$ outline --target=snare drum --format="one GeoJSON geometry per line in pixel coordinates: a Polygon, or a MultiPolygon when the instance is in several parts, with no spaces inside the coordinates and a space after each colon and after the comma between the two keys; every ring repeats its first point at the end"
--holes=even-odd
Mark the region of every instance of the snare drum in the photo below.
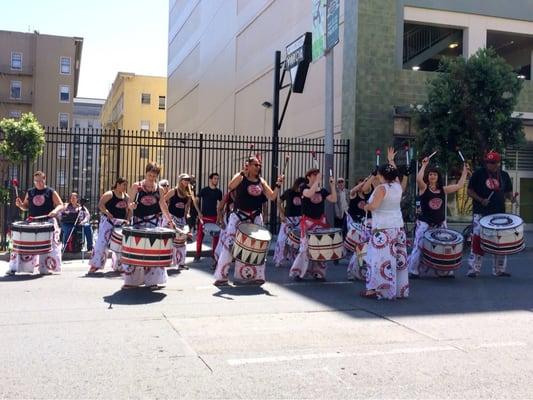
{"type": "Polygon", "coordinates": [[[120,254],[122,250],[122,239],[123,241],[122,227],[117,226],[113,228],[110,239],[109,244],[109,249],[118,254],[120,254]]]}
{"type": "Polygon", "coordinates": [[[486,216],[480,219],[480,233],[481,249],[488,253],[498,255],[509,255],[517,253],[521,251],[525,248],[525,243],[523,229],[523,221],[518,215],[500,213],[486,216]]]}
{"type": "Polygon", "coordinates": [[[172,260],[172,250],[173,240],[176,236],[176,232],[171,229],[161,227],[151,228],[134,228],[130,226],[125,226],[122,230],[123,238],[122,247],[121,262],[135,267],[170,267],[172,260]]]}
{"type": "Polygon", "coordinates": [[[287,245],[292,248],[298,250],[300,246],[300,240],[301,232],[300,228],[296,228],[290,229],[289,227],[289,231],[287,237],[287,245]]]}
{"type": "Polygon", "coordinates": [[[441,271],[450,271],[459,269],[461,265],[462,254],[463,250],[463,238],[461,234],[449,229],[440,228],[429,230],[425,232],[423,240],[423,263],[429,267],[441,271]]]}
{"type": "Polygon", "coordinates": [[[339,228],[330,228],[326,229],[318,229],[311,232],[307,232],[308,248],[308,256],[311,261],[328,261],[337,260],[343,258],[343,241],[342,230],[339,228]]]}
{"type": "Polygon", "coordinates": [[[255,265],[262,265],[265,261],[266,254],[269,248],[269,244],[271,239],[271,235],[269,231],[263,227],[252,223],[242,223],[238,225],[233,246],[232,253],[234,258],[246,264],[255,265]]]}
{"type": "Polygon", "coordinates": [[[213,223],[205,223],[203,227],[204,231],[208,232],[212,237],[218,237],[220,233],[221,229],[217,224],[213,223]]]}
{"type": "Polygon", "coordinates": [[[190,232],[190,229],[188,225],[177,225],[176,223],[175,233],[175,237],[173,240],[174,246],[177,247],[186,245],[187,240],[190,232]]]}
{"type": "Polygon", "coordinates": [[[11,224],[11,228],[13,245],[13,252],[22,255],[37,255],[51,253],[54,230],[54,225],[50,222],[34,222],[18,221],[11,224]]]}

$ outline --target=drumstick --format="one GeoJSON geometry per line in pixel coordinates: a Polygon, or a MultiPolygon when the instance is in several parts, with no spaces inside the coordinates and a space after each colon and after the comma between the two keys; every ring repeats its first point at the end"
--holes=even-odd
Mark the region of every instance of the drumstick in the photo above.
{"type": "Polygon", "coordinates": [[[251,143],[250,146],[250,151],[249,158],[252,158],[254,156],[253,152],[255,145],[256,144],[251,143]]]}
{"type": "Polygon", "coordinates": [[[42,216],[31,217],[33,216],[28,217],[27,220],[29,222],[33,222],[31,221],[38,220],[48,218],[50,217],[47,215],[40,215],[42,216]]]}
{"type": "Polygon", "coordinates": [[[428,160],[432,158],[437,152],[438,151],[434,151],[428,158],[428,160]]]}
{"type": "Polygon", "coordinates": [[[282,174],[280,175],[285,175],[286,169],[290,156],[288,155],[286,155],[282,171],[282,174]]]}
{"type": "Polygon", "coordinates": [[[458,149],[458,153],[463,163],[465,163],[465,159],[461,151],[459,150],[458,149]]]}
{"type": "Polygon", "coordinates": [[[409,149],[409,144],[407,143],[404,145],[404,149],[406,153],[406,160],[408,166],[410,164],[409,149]]]}
{"type": "Polygon", "coordinates": [[[19,183],[17,179],[15,177],[11,182],[13,186],[15,188],[15,192],[17,199],[19,196],[18,191],[18,187],[19,183]]]}
{"type": "Polygon", "coordinates": [[[315,169],[319,169],[319,166],[315,151],[311,151],[311,154],[312,156],[315,169]]]}
{"type": "Polygon", "coordinates": [[[137,188],[137,192],[135,197],[134,202],[136,204],[138,203],[138,199],[140,194],[141,189],[139,185],[137,188]]]}
{"type": "Polygon", "coordinates": [[[375,152],[376,156],[376,165],[379,166],[380,160],[381,151],[378,147],[375,152]]]}
{"type": "Polygon", "coordinates": [[[494,194],[494,191],[491,191],[491,192],[488,198],[487,199],[489,202],[491,198],[494,194]]]}

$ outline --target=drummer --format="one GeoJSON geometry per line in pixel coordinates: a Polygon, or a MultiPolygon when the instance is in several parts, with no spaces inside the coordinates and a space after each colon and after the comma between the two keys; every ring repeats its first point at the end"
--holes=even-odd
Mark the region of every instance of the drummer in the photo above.
{"type": "Polygon", "coordinates": [[[302,202],[301,211],[302,215],[300,224],[301,234],[299,252],[290,269],[289,276],[298,281],[303,279],[308,272],[318,281],[325,281],[326,273],[326,267],[325,263],[316,261],[309,261],[308,254],[308,247],[307,232],[322,228],[328,228],[324,211],[325,200],[334,203],[337,201],[335,184],[335,178],[329,177],[330,191],[320,187],[322,177],[318,168],[313,168],[308,170],[305,176],[307,183],[302,185],[302,202]]]}
{"type": "MultiPolygon", "coordinates": [[[[507,199],[514,203],[516,198],[513,195],[512,182],[508,173],[501,169],[501,155],[494,151],[490,151],[484,156],[485,165],[474,172],[469,182],[468,189],[468,194],[473,200],[473,229],[471,251],[469,259],[469,268],[467,276],[473,278],[477,277],[480,272],[484,253],[481,248],[480,239],[480,227],[479,222],[482,217],[493,214],[500,213],[505,213],[505,200],[507,199]]],[[[494,255],[493,266],[492,272],[494,276],[501,277],[511,277],[510,273],[506,271],[507,261],[507,256],[503,255],[494,255]]]]}
{"type": "Polygon", "coordinates": [[[299,227],[301,216],[301,194],[300,187],[307,182],[304,177],[299,177],[294,182],[292,187],[284,192],[280,197],[278,201],[278,205],[281,219],[281,223],[278,235],[273,259],[276,267],[280,267],[282,262],[286,260],[293,262],[295,257],[292,250],[287,246],[288,234],[290,231],[299,227]]]}
{"type": "MultiPolygon", "coordinates": [[[[128,195],[134,201],[129,204],[130,209],[133,210],[132,226],[135,228],[154,228],[159,227],[162,223],[162,213],[171,222],[171,218],[165,201],[162,188],[158,186],[157,181],[160,171],[160,166],[155,162],[152,161],[147,163],[145,170],[145,177],[142,181],[134,183],[130,189],[128,195]]],[[[165,268],[161,267],[134,267],[123,263],[124,275],[124,282],[123,289],[128,289],[137,287],[143,284],[148,287],[155,289],[166,283],[168,275],[165,268]]]]}
{"type": "Polygon", "coordinates": [[[416,279],[421,275],[426,275],[444,277],[454,277],[454,271],[439,271],[437,276],[436,270],[426,266],[420,266],[420,259],[422,254],[424,234],[428,229],[439,228],[447,228],[445,206],[445,199],[447,194],[455,193],[463,188],[469,171],[467,163],[463,165],[462,175],[457,183],[451,185],[443,186],[443,182],[442,175],[438,169],[434,167],[428,167],[429,163],[429,158],[427,157],[422,160],[422,164],[417,176],[417,180],[421,210],[416,223],[415,240],[413,246],[413,250],[408,259],[409,278],[416,279]]]}
{"type": "Polygon", "coordinates": [[[221,228],[218,242],[214,250],[214,255],[215,262],[212,266],[213,271],[215,268],[223,248],[223,244],[225,240],[226,234],[226,228],[232,211],[235,198],[235,191],[230,191],[225,194],[222,200],[217,207],[217,223],[221,228]]]}
{"type": "MultiPolygon", "coordinates": [[[[192,191],[190,186],[191,178],[187,173],[181,173],[178,178],[178,185],[167,193],[164,197],[165,202],[168,202],[168,208],[173,220],[173,225],[177,228],[188,228],[186,220],[191,204],[192,198],[192,191]]],[[[189,268],[185,265],[186,255],[186,241],[184,244],[177,247],[173,245],[173,264],[178,267],[179,270],[189,268]]],[[[168,220],[166,220],[164,225],[168,225],[168,220]]]]}
{"type": "Polygon", "coordinates": [[[15,205],[23,211],[28,211],[30,218],[45,216],[48,218],[39,219],[39,221],[48,221],[54,224],[54,231],[52,243],[52,248],[50,253],[39,255],[26,255],[22,256],[12,252],[10,258],[7,274],[12,276],[17,272],[34,272],[34,268],[38,266],[40,275],[48,275],[53,272],[61,272],[61,251],[60,232],[56,217],[60,213],[64,206],[59,194],[53,189],[46,185],[46,175],[41,171],[36,171],[33,176],[34,182],[34,187],[28,190],[23,201],[17,196],[15,205]]]}
{"type": "MultiPolygon", "coordinates": [[[[261,163],[258,157],[252,155],[247,161],[245,168],[233,177],[228,186],[230,191],[235,190],[235,199],[233,211],[230,215],[226,230],[222,251],[218,260],[214,275],[215,279],[214,286],[223,286],[228,285],[228,271],[233,258],[231,251],[238,225],[244,222],[254,223],[263,226],[262,207],[267,200],[276,201],[280,187],[283,181],[283,176],[278,177],[274,190],[272,190],[265,180],[260,176],[261,170],[261,163]]],[[[251,278],[247,278],[242,275],[242,270],[246,268],[246,264],[236,261],[235,264],[235,276],[238,283],[247,283],[261,285],[265,282],[265,263],[254,267],[255,272],[251,278]]]]}
{"type": "MultiPolygon", "coordinates": [[[[128,207],[129,201],[129,197],[127,191],[128,181],[123,177],[119,177],[116,181],[112,189],[104,193],[101,197],[98,204],[98,208],[101,214],[97,238],[93,255],[89,263],[90,268],[87,274],[92,274],[104,268],[108,253],[109,244],[112,232],[115,226],[119,226],[125,224],[130,217],[131,211],[128,207]]],[[[118,272],[122,272],[119,256],[112,251],[112,269],[118,272]]]]}

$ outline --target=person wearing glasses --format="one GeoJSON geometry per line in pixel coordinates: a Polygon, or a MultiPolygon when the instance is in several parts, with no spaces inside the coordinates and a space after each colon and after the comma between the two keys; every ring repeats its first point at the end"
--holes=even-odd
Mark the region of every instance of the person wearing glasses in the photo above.
{"type": "Polygon", "coordinates": [[[169,191],[170,189],[170,185],[168,180],[167,179],[163,179],[159,181],[159,185],[162,189],[165,196],[169,191]]]}
{"type": "MultiPolygon", "coordinates": [[[[240,223],[247,222],[259,225],[263,225],[262,209],[263,205],[267,200],[276,201],[283,181],[283,176],[278,177],[274,190],[272,190],[265,180],[260,176],[261,170],[261,163],[258,157],[253,156],[248,159],[244,169],[240,172],[234,175],[229,184],[229,191],[235,190],[235,198],[233,211],[230,215],[227,227],[222,250],[218,260],[214,275],[215,279],[214,286],[224,286],[228,285],[228,271],[233,258],[231,251],[236,233],[237,227],[240,223]]],[[[265,263],[255,267],[255,274],[249,278],[242,276],[241,271],[245,265],[237,260],[235,263],[235,275],[238,280],[236,283],[243,283],[261,285],[265,282],[265,263]]]]}
{"type": "MultiPolygon", "coordinates": [[[[482,217],[493,214],[500,213],[505,213],[505,200],[507,199],[514,203],[516,199],[513,195],[512,182],[508,173],[501,169],[501,155],[494,151],[490,151],[484,156],[485,165],[474,172],[469,182],[467,195],[473,199],[473,229],[471,249],[471,253],[468,261],[469,265],[467,276],[471,278],[477,277],[480,273],[482,261],[484,253],[481,248],[480,237],[480,227],[479,222],[482,217]]],[[[494,255],[492,272],[494,276],[501,277],[510,277],[511,275],[506,271],[507,261],[507,256],[498,255],[494,255]]]]}
{"type": "Polygon", "coordinates": [[[46,185],[46,175],[41,171],[36,171],[33,176],[34,180],[34,187],[28,190],[23,201],[17,196],[15,205],[23,211],[28,211],[30,217],[38,217],[47,216],[39,221],[48,221],[53,223],[54,229],[51,252],[39,255],[20,255],[11,252],[7,275],[13,275],[17,272],[26,272],[33,273],[37,266],[41,275],[48,275],[53,272],[61,272],[61,252],[60,231],[56,217],[60,213],[64,206],[59,194],[53,189],[46,185]]]}

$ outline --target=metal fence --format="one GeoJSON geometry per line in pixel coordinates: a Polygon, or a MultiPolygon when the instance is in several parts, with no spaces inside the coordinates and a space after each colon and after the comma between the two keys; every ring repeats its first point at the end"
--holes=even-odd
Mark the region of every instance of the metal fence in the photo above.
{"type": "MultiPolygon", "coordinates": [[[[32,186],[32,175],[34,170],[43,170],[47,176],[47,184],[55,189],[66,202],[71,192],[76,192],[87,201],[87,206],[92,213],[96,213],[98,200],[102,193],[110,189],[118,176],[125,176],[130,183],[143,178],[146,163],[151,160],[157,161],[162,167],[161,179],[166,178],[172,185],[176,185],[179,174],[185,172],[196,177],[196,190],[206,185],[209,173],[216,172],[220,175],[220,187],[224,191],[231,177],[242,168],[244,160],[251,154],[258,154],[262,160],[263,168],[262,175],[270,184],[273,141],[272,137],[244,136],[217,134],[158,132],[88,129],[61,130],[56,128],[46,128],[46,143],[43,153],[35,162],[12,165],[4,169],[2,180],[6,188],[11,189],[11,201],[2,216],[2,235],[4,239],[8,223],[20,217],[19,211],[14,206],[14,194],[9,182],[14,178],[19,179],[21,192],[32,186]]],[[[280,164],[289,155],[284,188],[288,188],[294,180],[312,166],[311,152],[315,152],[321,166],[324,162],[324,143],[323,139],[279,138],[279,156],[280,164]]],[[[349,178],[349,140],[336,140],[334,144],[335,162],[334,175],[349,178]]]]}

